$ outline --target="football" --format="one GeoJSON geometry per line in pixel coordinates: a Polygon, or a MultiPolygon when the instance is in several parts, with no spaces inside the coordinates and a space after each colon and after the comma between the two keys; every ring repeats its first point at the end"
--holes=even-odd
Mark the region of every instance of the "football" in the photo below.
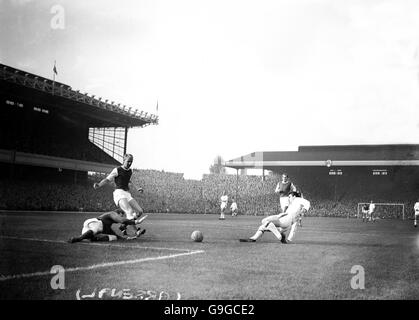
{"type": "Polygon", "coordinates": [[[203,235],[201,231],[197,230],[193,231],[191,235],[191,239],[196,242],[202,242],[203,238],[203,235]]]}

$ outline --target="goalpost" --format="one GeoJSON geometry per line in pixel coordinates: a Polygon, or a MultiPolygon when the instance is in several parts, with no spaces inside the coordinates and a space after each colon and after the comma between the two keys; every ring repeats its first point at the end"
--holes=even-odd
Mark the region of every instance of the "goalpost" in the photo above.
{"type": "MultiPolygon", "coordinates": [[[[405,220],[405,205],[402,203],[374,203],[375,205],[375,209],[373,215],[375,218],[386,219],[390,219],[395,218],[405,220]]],[[[367,204],[371,204],[369,203],[364,202],[362,203],[358,203],[357,206],[357,214],[356,218],[362,218],[362,207],[367,204]]]]}

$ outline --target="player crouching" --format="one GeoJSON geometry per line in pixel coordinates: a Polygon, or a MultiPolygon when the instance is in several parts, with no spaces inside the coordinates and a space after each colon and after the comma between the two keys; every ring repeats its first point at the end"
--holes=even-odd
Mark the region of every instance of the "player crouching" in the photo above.
{"type": "Polygon", "coordinates": [[[237,216],[238,212],[238,209],[237,202],[236,202],[234,197],[232,197],[232,203],[230,207],[232,217],[237,216]]]}
{"type": "Polygon", "coordinates": [[[139,229],[136,235],[131,237],[125,234],[124,235],[120,229],[121,226],[132,225],[138,224],[138,220],[132,220],[126,219],[124,211],[120,209],[115,209],[117,210],[104,213],[96,218],[87,219],[83,224],[82,232],[80,236],[71,238],[67,241],[70,243],[80,242],[86,239],[92,241],[114,241],[118,239],[131,240],[135,239],[141,235],[145,233],[145,229],[139,229]]]}
{"type": "Polygon", "coordinates": [[[299,216],[303,213],[307,212],[310,207],[310,203],[308,200],[301,198],[301,196],[298,192],[290,192],[289,197],[290,203],[285,213],[269,216],[263,219],[261,224],[256,232],[253,236],[248,239],[240,239],[241,242],[254,242],[262,236],[265,231],[271,231],[282,243],[286,243],[291,242],[295,234],[296,229],[299,216]],[[289,231],[288,238],[285,234],[289,231]]]}

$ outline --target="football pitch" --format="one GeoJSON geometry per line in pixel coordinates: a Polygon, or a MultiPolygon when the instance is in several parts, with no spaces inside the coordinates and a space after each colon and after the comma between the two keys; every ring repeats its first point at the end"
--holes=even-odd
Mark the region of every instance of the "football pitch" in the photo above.
{"type": "Polygon", "coordinates": [[[282,244],[270,233],[265,233],[257,243],[241,243],[238,239],[248,237],[254,233],[263,217],[248,216],[228,217],[223,221],[218,221],[218,215],[166,214],[150,214],[142,226],[147,232],[137,240],[95,243],[87,242],[71,244],[65,242],[69,237],[79,235],[84,220],[98,216],[98,213],[16,212],[0,212],[0,299],[113,299],[230,300],[241,299],[262,300],[303,299],[419,299],[419,228],[414,228],[411,220],[380,220],[374,223],[364,223],[358,219],[306,217],[302,227],[298,227],[293,244],[282,244]],[[202,230],[205,239],[200,243],[191,241],[190,236],[193,230],[202,230]]]}

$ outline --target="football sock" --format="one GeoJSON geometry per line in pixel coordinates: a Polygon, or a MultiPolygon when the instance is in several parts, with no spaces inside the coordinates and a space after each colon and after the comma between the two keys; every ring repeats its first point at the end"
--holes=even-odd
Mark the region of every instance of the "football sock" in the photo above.
{"type": "Polygon", "coordinates": [[[262,236],[263,233],[264,232],[258,229],[255,234],[251,237],[250,238],[250,239],[255,240],[256,240],[262,236]]]}
{"type": "Polygon", "coordinates": [[[109,241],[109,239],[108,235],[104,234],[98,234],[94,236],[93,236],[91,240],[91,241],[95,241],[99,242],[100,240],[100,242],[109,241]]]}
{"type": "Polygon", "coordinates": [[[85,239],[89,239],[93,238],[94,235],[92,230],[90,230],[86,232],[79,237],[78,240],[81,241],[85,239]]]}
{"type": "Polygon", "coordinates": [[[294,238],[295,232],[297,228],[296,223],[295,223],[291,226],[290,231],[288,235],[287,240],[291,241],[294,238]]]}

